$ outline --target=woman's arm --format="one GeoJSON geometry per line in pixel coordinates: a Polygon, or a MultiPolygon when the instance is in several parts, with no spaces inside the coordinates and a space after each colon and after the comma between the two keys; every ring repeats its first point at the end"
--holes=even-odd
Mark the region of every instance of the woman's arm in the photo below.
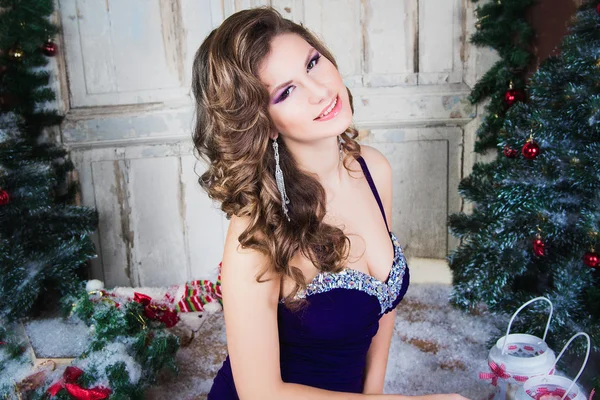
{"type": "Polygon", "coordinates": [[[364,394],[382,394],[383,392],[388,358],[396,311],[392,311],[382,316],[379,322],[379,328],[371,343],[367,354],[365,378],[363,390],[364,394]]]}

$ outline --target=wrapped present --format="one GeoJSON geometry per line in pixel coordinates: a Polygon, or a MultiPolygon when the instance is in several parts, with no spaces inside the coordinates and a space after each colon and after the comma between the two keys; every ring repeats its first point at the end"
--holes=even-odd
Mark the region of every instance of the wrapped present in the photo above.
{"type": "MultiPolygon", "coordinates": [[[[207,312],[211,313],[221,311],[222,307],[221,276],[220,272],[221,264],[219,264],[219,273],[217,279],[214,283],[209,280],[193,280],[180,285],[174,285],[167,287],[156,288],[154,287],[116,287],[109,291],[103,290],[98,290],[103,288],[102,282],[98,281],[98,284],[93,286],[96,292],[103,292],[105,296],[114,297],[116,302],[120,298],[133,299],[140,300],[142,296],[148,298],[151,304],[157,307],[166,307],[180,313],[194,313],[207,312]]],[[[90,281],[90,285],[97,283],[90,281]]]]}
{"type": "Polygon", "coordinates": [[[510,320],[507,330],[506,335],[500,338],[489,352],[488,361],[490,371],[480,373],[480,379],[490,380],[491,384],[496,387],[493,400],[515,400],[518,389],[531,377],[543,375],[553,372],[553,367],[556,359],[555,354],[545,342],[553,312],[553,305],[546,297],[539,297],[531,300],[522,305],[514,314],[510,320]],[[530,304],[538,301],[546,301],[549,305],[549,315],[543,337],[539,338],[529,334],[510,334],[512,324],[519,312],[530,304]]]}
{"type": "Polygon", "coordinates": [[[177,311],[182,312],[201,312],[208,308],[206,311],[215,312],[216,308],[221,309],[222,304],[220,264],[219,265],[219,274],[215,283],[214,283],[209,280],[196,280],[186,283],[183,289],[183,293],[178,299],[176,307],[177,311]]]}
{"type": "Polygon", "coordinates": [[[518,389],[516,399],[519,400],[586,400],[586,397],[576,383],[585,368],[589,357],[591,346],[590,336],[585,333],[581,332],[574,335],[567,343],[562,350],[552,366],[545,375],[533,377],[526,382],[518,389]],[[587,352],[583,364],[574,380],[570,380],[569,378],[550,374],[572,341],[579,336],[584,336],[587,340],[587,352]]]}

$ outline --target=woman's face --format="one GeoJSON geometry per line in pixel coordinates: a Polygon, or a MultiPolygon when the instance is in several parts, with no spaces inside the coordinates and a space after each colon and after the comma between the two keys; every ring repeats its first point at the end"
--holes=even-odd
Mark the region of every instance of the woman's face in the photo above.
{"type": "Polygon", "coordinates": [[[278,133],[288,140],[303,142],[339,135],[347,129],[351,122],[352,116],[347,90],[336,67],[301,37],[295,34],[282,34],[272,39],[270,52],[260,66],[259,77],[269,92],[269,104],[268,111],[278,133]]]}

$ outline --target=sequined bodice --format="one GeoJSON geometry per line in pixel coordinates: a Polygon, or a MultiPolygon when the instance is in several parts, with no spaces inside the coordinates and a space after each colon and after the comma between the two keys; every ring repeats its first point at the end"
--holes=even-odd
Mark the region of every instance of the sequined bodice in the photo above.
{"type": "Polygon", "coordinates": [[[368,274],[351,268],[346,268],[337,273],[329,272],[321,272],[308,284],[306,289],[299,292],[296,297],[301,298],[305,298],[318,293],[323,293],[335,289],[343,288],[345,289],[362,291],[377,298],[381,307],[381,314],[388,311],[400,294],[402,287],[402,283],[405,273],[407,267],[405,258],[401,247],[395,235],[390,231],[390,237],[392,241],[394,250],[394,257],[388,278],[383,282],[368,274]]]}

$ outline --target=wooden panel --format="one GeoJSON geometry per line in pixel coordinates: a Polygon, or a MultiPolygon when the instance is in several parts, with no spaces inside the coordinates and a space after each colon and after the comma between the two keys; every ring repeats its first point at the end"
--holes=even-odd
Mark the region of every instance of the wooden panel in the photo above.
{"type": "Polygon", "coordinates": [[[415,67],[416,38],[418,38],[417,25],[418,14],[417,0],[398,1],[394,0],[385,0],[376,2],[363,2],[364,9],[365,73],[365,86],[376,86],[414,85],[418,82],[415,67]]]}
{"type": "MultiPolygon", "coordinates": [[[[210,15],[212,20],[212,29],[218,27],[224,19],[224,6],[222,0],[209,0],[204,3],[205,7],[199,8],[201,13],[202,12],[210,15]],[[206,9],[209,8],[209,10],[206,9]]],[[[188,1],[194,1],[190,0],[188,1]]]]}
{"type": "Polygon", "coordinates": [[[236,10],[240,10],[257,7],[270,5],[270,0],[234,0],[235,4],[235,8],[236,10]]]}
{"type": "MultiPolygon", "coordinates": [[[[290,19],[297,23],[304,23],[304,0],[271,0],[271,5],[275,8],[281,13],[284,18],[290,19]]],[[[308,5],[312,7],[312,3],[308,5]]]]}
{"type": "Polygon", "coordinates": [[[218,3],[216,6],[214,1],[206,1],[206,7],[199,7],[196,1],[190,0],[181,1],[181,8],[182,22],[186,32],[185,45],[185,53],[183,82],[183,86],[187,87],[191,87],[191,70],[195,53],[205,38],[215,26],[214,22],[220,23],[222,19],[222,9],[218,3]]]}
{"type": "MultiPolygon", "coordinates": [[[[171,31],[174,21],[170,21],[171,15],[161,15],[160,1],[149,2],[144,0],[114,1],[108,1],[106,9],[108,25],[104,27],[104,34],[111,37],[111,44],[118,92],[127,92],[180,86],[178,59],[172,60],[179,56],[176,52],[180,46],[175,44],[176,39],[171,31]]],[[[87,69],[93,69],[95,65],[86,63],[87,55],[95,51],[95,36],[86,35],[83,30],[88,20],[92,20],[97,17],[78,3],[78,9],[81,14],[85,15],[85,19],[81,19],[79,25],[82,30],[80,38],[87,69]]],[[[87,91],[90,95],[95,93],[87,91]]]]}
{"type": "MultiPolygon", "coordinates": [[[[85,152],[70,152],[70,157],[78,174],[79,186],[81,198],[81,204],[97,210],[95,195],[93,171],[91,163],[85,157],[85,152]]],[[[105,281],[104,273],[102,263],[102,248],[98,231],[97,229],[91,236],[97,255],[98,256],[90,260],[90,273],[93,278],[105,281]]]]}
{"type": "Polygon", "coordinates": [[[65,41],[65,51],[70,75],[79,85],[70,88],[73,96],[78,97],[85,96],[86,92],[93,93],[108,93],[117,91],[118,87],[114,66],[114,59],[111,36],[105,33],[110,22],[105,3],[92,0],[69,1],[61,1],[60,6],[63,19],[63,30],[65,41]],[[87,55],[84,63],[83,49],[89,49],[90,45],[97,47],[87,55]],[[93,43],[81,43],[81,36],[93,39],[93,43]],[[85,23],[78,23],[85,17],[85,23]],[[89,14],[95,18],[86,18],[89,14]]]}
{"type": "Polygon", "coordinates": [[[362,41],[360,25],[361,13],[361,7],[359,2],[355,0],[331,0],[326,2],[311,2],[309,6],[305,6],[305,23],[307,27],[321,37],[335,57],[346,84],[351,87],[362,85],[362,41]]]}
{"type": "Polygon", "coordinates": [[[223,9],[224,19],[236,12],[245,9],[257,7],[270,5],[270,0],[221,0],[223,9]]]}
{"type": "Polygon", "coordinates": [[[184,217],[181,213],[182,190],[179,177],[181,173],[179,159],[175,157],[169,157],[159,158],[153,158],[130,160],[129,181],[131,219],[132,229],[134,233],[134,241],[132,246],[134,265],[134,284],[140,286],[162,286],[184,283],[188,277],[188,261],[185,253],[184,238],[184,217]]]}
{"type": "Polygon", "coordinates": [[[388,127],[414,125],[423,125],[428,123],[461,125],[471,120],[475,113],[475,109],[468,100],[469,88],[463,85],[401,87],[372,89],[368,88],[352,88],[354,99],[356,124],[365,128],[376,127],[388,127]]]}
{"type": "Polygon", "coordinates": [[[393,166],[393,172],[396,176],[393,188],[396,194],[394,200],[396,207],[394,218],[404,233],[405,237],[407,254],[411,256],[421,256],[443,258],[446,254],[447,184],[447,141],[414,141],[396,145],[387,145],[395,151],[388,155],[393,166]],[[422,157],[425,153],[429,157],[422,157]]]}
{"type": "Polygon", "coordinates": [[[393,208],[392,213],[393,229],[409,257],[446,258],[450,236],[447,230],[447,217],[449,212],[455,212],[460,209],[460,198],[456,189],[459,182],[462,150],[461,146],[462,132],[460,128],[441,127],[435,128],[380,129],[369,131],[361,142],[379,149],[391,163],[393,171],[393,208]]]}
{"type": "Polygon", "coordinates": [[[134,144],[140,144],[144,141],[150,140],[161,143],[170,138],[187,139],[191,136],[191,125],[193,118],[193,110],[190,106],[171,109],[155,108],[148,106],[142,110],[136,107],[123,106],[116,110],[112,108],[101,108],[74,110],[67,114],[62,126],[63,139],[65,143],[80,144],[84,146],[119,144],[134,142],[134,144]]]}
{"type": "MultiPolygon", "coordinates": [[[[65,40],[65,57],[69,70],[69,85],[71,108],[82,107],[147,103],[162,101],[184,101],[188,90],[191,61],[197,40],[192,44],[188,44],[183,12],[198,16],[206,7],[190,0],[142,0],[120,1],[64,0],[59,3],[65,40]]],[[[198,18],[194,21],[187,20],[192,35],[196,38],[211,27],[213,13],[208,12],[204,18],[198,18]]]]}
{"type": "Polygon", "coordinates": [[[73,152],[73,159],[78,170],[94,172],[81,184],[86,205],[95,206],[100,216],[98,252],[104,262],[92,271],[94,278],[103,279],[107,287],[141,285],[147,286],[176,284],[193,279],[215,279],[222,256],[225,236],[229,221],[201,188],[196,180],[205,167],[192,155],[192,145],[190,140],[183,142],[152,145],[82,149],[73,152]]]}
{"type": "Polygon", "coordinates": [[[187,252],[190,260],[190,279],[216,279],[218,272],[218,265],[222,258],[224,245],[226,221],[224,214],[200,186],[198,182],[199,175],[205,171],[205,165],[193,156],[189,155],[181,157],[181,178],[184,195],[182,203],[185,226],[187,252]]]}
{"type": "Polygon", "coordinates": [[[99,215],[99,222],[98,229],[101,248],[97,250],[101,253],[104,270],[103,278],[106,288],[117,286],[132,286],[135,282],[131,275],[132,269],[132,257],[131,246],[133,246],[133,227],[131,226],[129,197],[127,181],[128,180],[126,162],[117,160],[91,163],[93,172],[94,191],[96,208],[99,215]]]}
{"type": "Polygon", "coordinates": [[[440,84],[445,82],[454,83],[462,81],[460,54],[463,15],[460,11],[460,0],[428,0],[430,1],[419,1],[419,84],[440,84]]]}

